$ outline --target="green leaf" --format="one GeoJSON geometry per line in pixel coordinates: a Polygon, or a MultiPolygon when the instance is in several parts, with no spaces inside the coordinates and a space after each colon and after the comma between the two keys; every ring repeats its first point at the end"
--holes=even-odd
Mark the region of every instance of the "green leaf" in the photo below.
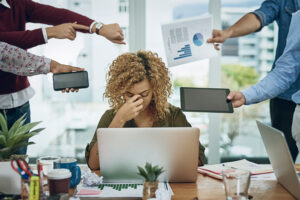
{"type": "Polygon", "coordinates": [[[7,146],[13,146],[19,143],[25,142],[30,138],[38,134],[40,132],[29,132],[31,133],[27,133],[20,135],[16,135],[11,138],[10,137],[7,143],[7,146]]]}
{"type": "Polygon", "coordinates": [[[11,147],[7,147],[0,149],[0,158],[3,159],[9,159],[12,154],[12,151],[11,147]]]}
{"type": "Polygon", "coordinates": [[[34,132],[39,133],[44,130],[46,129],[44,128],[38,128],[40,129],[36,129],[31,132],[34,132]]]}
{"type": "Polygon", "coordinates": [[[19,134],[23,134],[28,132],[33,128],[42,122],[34,122],[32,123],[26,124],[23,126],[19,127],[16,133],[17,135],[19,134]]]}
{"type": "Polygon", "coordinates": [[[146,181],[148,180],[148,178],[146,171],[142,168],[143,167],[138,166],[137,167],[139,171],[138,175],[142,176],[142,178],[143,176],[146,181]]]}
{"type": "Polygon", "coordinates": [[[7,121],[3,115],[4,114],[0,113],[0,120],[1,130],[5,133],[7,133],[8,132],[7,121]]]}
{"type": "Polygon", "coordinates": [[[152,171],[152,167],[151,163],[146,162],[145,168],[148,174],[149,173],[152,171]]]}
{"type": "Polygon", "coordinates": [[[22,127],[23,123],[24,125],[25,119],[24,119],[26,115],[25,113],[23,116],[22,116],[16,121],[14,123],[10,129],[8,133],[8,137],[11,137],[15,135],[18,128],[21,127],[22,127]]]}
{"type": "Polygon", "coordinates": [[[11,148],[11,155],[17,151],[19,149],[26,146],[31,145],[36,143],[32,142],[23,142],[21,143],[20,143],[12,147],[11,148]]]}
{"type": "Polygon", "coordinates": [[[155,182],[160,174],[164,172],[163,167],[160,167],[157,165],[153,167],[152,168],[152,164],[147,162],[145,166],[145,169],[142,168],[138,166],[137,167],[139,171],[138,175],[139,175],[145,178],[145,180],[151,182],[155,182]]]}
{"type": "Polygon", "coordinates": [[[6,146],[6,139],[4,135],[0,135],[0,145],[2,146],[6,146]]]}

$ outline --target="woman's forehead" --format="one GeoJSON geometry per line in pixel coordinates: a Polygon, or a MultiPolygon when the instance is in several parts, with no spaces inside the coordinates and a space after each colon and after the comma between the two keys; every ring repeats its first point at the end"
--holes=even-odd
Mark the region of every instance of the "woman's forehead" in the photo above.
{"type": "Polygon", "coordinates": [[[133,94],[142,92],[148,90],[152,89],[152,87],[148,79],[144,79],[144,80],[131,86],[131,87],[126,90],[128,92],[133,93],[133,94]]]}

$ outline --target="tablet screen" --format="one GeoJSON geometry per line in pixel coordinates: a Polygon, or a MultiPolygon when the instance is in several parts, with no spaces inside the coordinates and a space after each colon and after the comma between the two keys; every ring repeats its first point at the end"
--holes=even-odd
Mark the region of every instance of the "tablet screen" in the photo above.
{"type": "Polygon", "coordinates": [[[231,113],[233,112],[232,103],[227,101],[227,96],[230,92],[229,89],[225,89],[205,88],[195,88],[181,87],[180,89],[181,103],[181,107],[183,111],[200,112],[210,112],[227,113],[231,113]]]}

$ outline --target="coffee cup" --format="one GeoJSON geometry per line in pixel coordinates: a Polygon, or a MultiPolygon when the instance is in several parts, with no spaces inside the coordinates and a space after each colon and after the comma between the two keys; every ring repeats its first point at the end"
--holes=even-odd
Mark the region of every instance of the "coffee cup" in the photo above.
{"type": "Polygon", "coordinates": [[[68,169],[69,169],[72,175],[70,181],[70,188],[74,188],[75,187],[80,183],[81,177],[81,171],[79,167],[78,165],[77,167],[77,160],[74,158],[62,158],[58,161],[54,162],[54,168],[57,169],[61,168],[68,169]]]}
{"type": "Polygon", "coordinates": [[[48,172],[48,179],[50,195],[51,196],[58,195],[56,194],[68,193],[69,191],[70,182],[71,174],[70,170],[66,169],[54,169],[48,172]]]}
{"type": "Polygon", "coordinates": [[[41,157],[38,159],[38,163],[42,165],[43,167],[43,171],[46,176],[48,175],[48,172],[54,169],[54,163],[59,161],[60,159],[60,157],[50,156],[43,156],[45,157],[41,157]]]}

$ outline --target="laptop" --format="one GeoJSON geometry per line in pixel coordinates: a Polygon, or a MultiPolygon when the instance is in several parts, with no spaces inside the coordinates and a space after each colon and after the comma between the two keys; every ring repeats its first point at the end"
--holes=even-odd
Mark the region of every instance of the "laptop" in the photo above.
{"type": "Polygon", "coordinates": [[[296,171],[287,143],[284,136],[282,132],[276,129],[266,125],[258,121],[256,121],[266,149],[268,155],[272,166],[278,181],[282,186],[292,194],[295,198],[300,200],[300,189],[299,178],[296,171]]]}
{"type": "Polygon", "coordinates": [[[101,174],[105,183],[143,183],[143,178],[137,174],[137,166],[145,167],[146,162],[152,163],[152,165],[158,165],[163,167],[165,171],[159,177],[159,182],[195,182],[197,177],[198,158],[199,150],[199,138],[200,130],[197,128],[98,128],[97,133],[101,174]]]}

